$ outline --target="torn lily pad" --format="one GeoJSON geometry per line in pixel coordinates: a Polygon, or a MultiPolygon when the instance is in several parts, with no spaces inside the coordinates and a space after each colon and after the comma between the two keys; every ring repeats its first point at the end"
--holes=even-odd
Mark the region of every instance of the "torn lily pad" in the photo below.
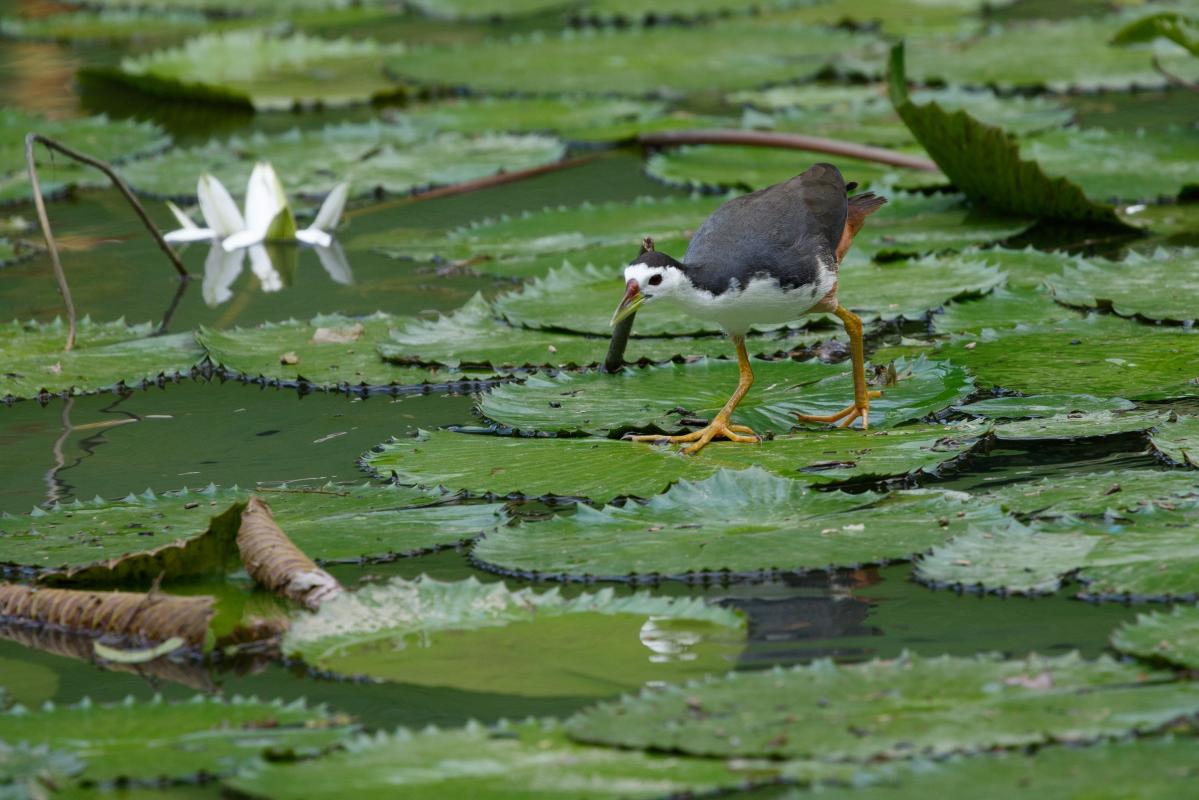
{"type": "MultiPolygon", "coordinates": [[[[340,315],[320,315],[308,321],[291,320],[278,323],[266,323],[258,327],[221,330],[201,327],[195,336],[212,362],[234,372],[284,383],[332,388],[390,387],[450,383],[468,379],[460,370],[440,370],[418,366],[398,366],[382,359],[378,352],[379,345],[387,341],[390,330],[404,320],[381,312],[365,317],[347,317],[340,315]]],[[[482,378],[491,375],[491,371],[483,371],[482,378]]]]}
{"type": "Polygon", "coordinates": [[[745,673],[659,689],[579,712],[566,723],[569,735],[578,741],[724,757],[819,758],[833,760],[936,756],[997,748],[1014,748],[1054,742],[1085,742],[1156,730],[1199,709],[1199,687],[1108,658],[1088,661],[1075,654],[1004,661],[997,656],[923,658],[907,653],[899,659],[841,666],[824,659],[804,667],[745,673]]]}
{"type": "Polygon", "coordinates": [[[1199,669],[1199,607],[1176,606],[1170,613],[1160,612],[1139,615],[1134,624],[1127,624],[1114,631],[1111,638],[1112,645],[1122,651],[1150,661],[1161,661],[1192,670],[1199,669]]]}
{"type": "Polygon", "coordinates": [[[919,142],[955,186],[969,197],[1001,213],[1100,224],[1118,228],[1124,226],[1112,207],[1088,199],[1079,186],[1064,178],[1049,178],[1036,162],[1022,159],[1018,145],[1000,128],[981,123],[965,111],[947,112],[935,103],[917,105],[908,95],[904,65],[904,48],[902,43],[892,49],[889,70],[891,99],[897,111],[919,142]]]}
{"type": "Polygon", "coordinates": [[[1156,452],[1171,464],[1199,469],[1199,417],[1189,416],[1169,419],[1160,424],[1151,432],[1150,443],[1156,452]]]}
{"type": "Polygon", "coordinates": [[[363,455],[362,467],[382,477],[395,476],[400,483],[433,486],[479,494],[584,497],[600,502],[623,496],[652,497],[680,479],[701,480],[724,468],[741,469],[755,465],[775,474],[815,484],[930,474],[970,452],[983,439],[984,425],[951,426],[918,424],[885,431],[809,431],[781,437],[755,445],[715,442],[706,448],[701,459],[682,456],[668,448],[606,439],[564,439],[482,435],[448,431],[421,432],[416,438],[394,439],[363,455]]]}
{"type": "Polygon", "coordinates": [[[503,582],[481,583],[473,577],[457,582],[443,582],[426,577],[367,586],[324,603],[317,614],[295,619],[282,644],[283,650],[322,670],[413,684],[544,697],[610,696],[621,689],[634,689],[648,682],[682,678],[731,668],[744,644],[744,619],[736,612],[704,603],[702,599],[655,597],[646,592],[618,597],[611,588],[566,599],[557,591],[509,590],[503,582]],[[478,669],[463,669],[463,664],[476,664],[478,669]]]}
{"type": "MultiPolygon", "coordinates": [[[[552,797],[558,800],[590,800],[605,796],[647,800],[670,796],[702,795],[779,777],[779,767],[765,763],[686,758],[674,755],[578,745],[565,737],[559,722],[501,723],[491,729],[473,722],[461,729],[400,730],[352,739],[338,752],[317,760],[289,763],[261,761],[224,783],[243,793],[285,800],[342,799],[349,793],[358,796],[387,796],[401,786],[412,797],[444,798],[457,797],[487,800],[520,797],[552,797]]],[[[848,774],[848,769],[829,765],[824,774],[848,774]]]]}
{"type": "Polygon", "coordinates": [[[811,491],[805,484],[753,467],[740,471],[722,470],[702,481],[682,480],[644,505],[632,502],[595,509],[581,503],[573,514],[498,530],[478,542],[471,553],[478,566],[507,574],[545,578],[633,580],[644,577],[748,576],[879,564],[906,559],[978,524],[1000,524],[1005,517],[996,505],[976,504],[964,493],[918,490],[885,494],[811,491]]]}
{"type": "Polygon", "coordinates": [[[213,33],[191,39],[178,47],[124,58],[116,69],[91,68],[87,71],[124,84],[152,95],[172,99],[240,105],[262,111],[288,110],[297,107],[341,107],[401,94],[402,89],[388,75],[382,65],[387,58],[402,52],[403,47],[378,43],[368,39],[323,39],[299,33],[280,37],[257,29],[213,33]]]}
{"type": "Polygon", "coordinates": [[[1049,285],[1058,301],[1067,305],[1094,308],[1108,308],[1122,316],[1190,323],[1199,318],[1199,248],[1183,248],[1170,250],[1159,248],[1152,255],[1128,254],[1122,262],[1094,259],[1074,263],[1060,275],[1048,279],[1049,285]]]}
{"type": "Polygon", "coordinates": [[[399,77],[424,85],[467,87],[482,92],[613,94],[631,96],[668,96],[716,90],[732,90],[810,77],[871,42],[865,35],[798,24],[779,24],[766,18],[732,21],[716,26],[659,26],[626,30],[596,29],[572,30],[559,34],[527,36],[457,47],[415,48],[389,58],[385,65],[399,77]],[[680,58],[680,53],[704,53],[702,70],[692,58],[680,58]],[[742,45],[747,40],[755,42],[751,49],[742,45]]]}
{"type": "MultiPolygon", "coordinates": [[[[593,337],[516,328],[498,319],[491,306],[478,295],[458,310],[435,320],[413,320],[393,329],[388,339],[377,346],[382,359],[401,365],[433,365],[464,369],[486,367],[500,372],[539,366],[566,368],[590,366],[603,361],[611,338],[606,336],[593,337]]],[[[629,364],[644,360],[656,362],[705,355],[724,355],[732,350],[725,336],[714,336],[705,338],[631,338],[624,357],[629,364]]],[[[770,355],[787,352],[809,340],[802,333],[794,337],[785,334],[780,336],[755,336],[745,343],[750,353],[770,355]]]]}
{"type": "Polygon", "coordinates": [[[642,238],[648,236],[658,241],[687,238],[727,197],[692,196],[660,198],[642,197],[628,203],[584,204],[477,221],[452,230],[400,229],[388,233],[379,248],[383,253],[399,258],[464,261],[575,253],[580,262],[587,260],[606,266],[606,259],[596,262],[592,254],[595,249],[616,246],[623,255],[614,263],[623,266],[635,255],[642,238]]]}
{"type": "Polygon", "coordinates": [[[1169,415],[1156,412],[1135,412],[1093,411],[1061,414],[998,424],[992,428],[993,435],[1001,441],[1069,440],[1137,433],[1146,433],[1167,420],[1169,415]]]}
{"type": "MultiPolygon", "coordinates": [[[[523,383],[496,387],[481,397],[478,410],[486,418],[521,431],[618,436],[629,431],[675,434],[689,431],[683,419],[709,419],[723,407],[729,388],[738,382],[738,365],[730,360],[703,359],[693,362],[624,370],[616,375],[597,372],[527,377],[523,383]]],[[[758,433],[785,433],[797,425],[796,413],[823,413],[839,410],[854,391],[848,364],[830,365],[816,360],[804,361],[752,361],[756,384],[733,414],[734,423],[751,426],[758,433]]],[[[910,363],[902,360],[894,365],[897,379],[871,406],[871,428],[890,428],[937,411],[967,397],[974,387],[965,371],[943,362],[921,360],[910,363]]]]}
{"type": "Polygon", "coordinates": [[[1047,394],[1043,395],[997,397],[954,407],[961,413],[984,418],[1013,420],[1030,419],[1094,412],[1122,412],[1134,409],[1136,404],[1122,398],[1110,398],[1084,394],[1047,394]]]}
{"type": "Polygon", "coordinates": [[[43,392],[55,394],[79,394],[113,388],[120,384],[132,387],[148,382],[171,379],[187,374],[204,355],[190,333],[154,336],[156,326],[149,324],[127,325],[123,320],[96,323],[86,318],[79,321],[75,349],[63,352],[68,326],[61,318],[48,323],[0,322],[0,397],[34,397],[43,392]]]}
{"type": "Polygon", "coordinates": [[[358,729],[322,707],[308,707],[301,701],[289,704],[237,697],[228,700],[198,695],[188,701],[168,702],[159,697],[149,701],[100,704],[85,700],[74,706],[47,705],[35,711],[19,707],[0,714],[0,725],[9,741],[43,745],[79,757],[86,765],[76,780],[104,783],[124,779],[149,782],[170,781],[230,775],[256,759],[265,751],[287,751],[315,757],[355,734],[358,729]]]}
{"type": "Polygon", "coordinates": [[[1106,396],[1120,396],[1137,402],[1199,396],[1199,334],[1182,328],[1149,326],[1101,314],[1047,325],[1030,326],[978,336],[960,336],[941,346],[935,354],[968,368],[980,387],[997,386],[1027,394],[1088,392],[1106,396]]]}
{"type": "Polygon", "coordinates": [[[513,171],[553,163],[564,155],[564,144],[556,138],[539,135],[484,135],[472,138],[452,133],[425,138],[404,127],[374,121],[332,125],[319,129],[270,134],[257,133],[189,148],[176,148],[161,156],[129,164],[121,173],[138,193],[190,202],[195,196],[197,172],[209,172],[229,186],[245,185],[257,160],[268,159],[285,175],[291,190],[308,199],[324,197],[335,179],[349,182],[355,198],[384,193],[408,193],[485,177],[504,171],[513,171]]]}

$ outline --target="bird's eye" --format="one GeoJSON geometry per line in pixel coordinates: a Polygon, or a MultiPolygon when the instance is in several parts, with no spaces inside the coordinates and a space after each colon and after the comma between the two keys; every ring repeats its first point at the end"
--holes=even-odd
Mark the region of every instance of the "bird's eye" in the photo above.
{"type": "Polygon", "coordinates": [[[647,281],[649,285],[654,286],[660,285],[663,279],[660,274],[653,274],[647,281]]]}

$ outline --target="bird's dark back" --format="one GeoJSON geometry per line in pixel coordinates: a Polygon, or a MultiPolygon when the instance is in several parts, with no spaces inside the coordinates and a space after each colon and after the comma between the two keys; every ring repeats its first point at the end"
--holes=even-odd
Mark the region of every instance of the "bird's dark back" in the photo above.
{"type": "Polygon", "coordinates": [[[687,275],[697,287],[716,293],[724,291],[735,278],[745,285],[757,274],[776,277],[785,289],[815,284],[820,261],[835,267],[835,251],[846,222],[847,212],[847,191],[841,172],[831,164],[819,163],[788,181],[730,200],[717,209],[695,233],[683,259],[687,275]]]}

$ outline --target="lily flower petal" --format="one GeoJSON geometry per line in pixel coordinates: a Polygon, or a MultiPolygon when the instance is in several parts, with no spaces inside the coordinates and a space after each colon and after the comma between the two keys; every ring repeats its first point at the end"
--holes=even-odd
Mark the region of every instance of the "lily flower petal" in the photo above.
{"type": "Polygon", "coordinates": [[[247,229],[233,234],[223,239],[222,245],[226,252],[232,252],[261,244],[265,238],[265,231],[258,231],[247,229]]]}
{"type": "Polygon", "coordinates": [[[342,182],[335,186],[326,197],[319,210],[313,222],[308,229],[332,232],[337,228],[344,210],[348,198],[349,182],[342,182]]]}
{"type": "Polygon", "coordinates": [[[261,233],[262,240],[271,241],[294,241],[296,231],[294,217],[289,206],[284,188],[272,165],[266,162],[259,162],[252,172],[247,186],[246,201],[247,230],[252,231],[256,234],[261,233]]]}
{"type": "Polygon", "coordinates": [[[212,230],[217,238],[223,238],[242,231],[246,228],[246,224],[230,194],[215,176],[206,173],[200,176],[197,187],[197,194],[202,215],[208,228],[212,230]]]}
{"type": "Polygon", "coordinates": [[[297,241],[320,248],[328,248],[333,242],[333,237],[327,232],[310,227],[296,232],[295,237],[297,241]]]}
{"type": "Polygon", "coordinates": [[[188,215],[172,202],[167,201],[167,206],[181,227],[175,230],[165,233],[163,237],[165,241],[173,243],[186,243],[214,239],[215,235],[212,230],[199,227],[188,215]]]}

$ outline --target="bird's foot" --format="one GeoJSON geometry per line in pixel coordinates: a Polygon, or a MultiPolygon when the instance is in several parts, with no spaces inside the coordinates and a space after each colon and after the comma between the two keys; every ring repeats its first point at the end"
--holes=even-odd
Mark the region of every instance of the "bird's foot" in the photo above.
{"type": "Polygon", "coordinates": [[[871,399],[876,399],[882,396],[882,391],[876,390],[867,391],[865,402],[861,404],[857,402],[834,414],[828,415],[816,415],[796,414],[800,422],[833,424],[838,423],[838,427],[845,428],[851,427],[854,421],[861,419],[861,430],[868,430],[868,418],[871,399]]]}
{"type": "Polygon", "coordinates": [[[757,443],[762,440],[751,428],[741,425],[732,425],[718,417],[714,419],[705,427],[687,434],[675,436],[649,435],[626,435],[622,438],[627,440],[665,444],[688,443],[690,445],[682,449],[683,454],[692,455],[697,453],[715,438],[723,438],[733,442],[750,443],[757,443]]]}

